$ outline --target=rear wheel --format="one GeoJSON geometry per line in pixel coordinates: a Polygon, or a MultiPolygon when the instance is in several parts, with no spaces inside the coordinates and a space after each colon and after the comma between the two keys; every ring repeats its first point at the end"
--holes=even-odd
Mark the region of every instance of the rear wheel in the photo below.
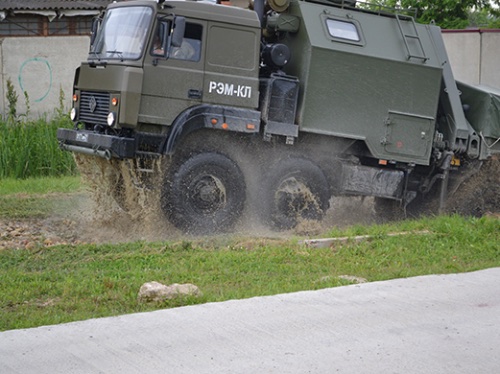
{"type": "Polygon", "coordinates": [[[180,167],[174,169],[167,179],[164,190],[163,209],[167,216],[175,226],[189,233],[206,234],[226,231],[233,227],[240,217],[243,210],[245,198],[245,184],[243,175],[236,163],[224,155],[213,152],[205,152],[193,156],[181,163],[180,167]]]}
{"type": "Polygon", "coordinates": [[[300,220],[321,220],[329,206],[330,191],[328,182],[322,170],[311,161],[300,158],[290,158],[280,162],[271,169],[267,175],[262,186],[261,213],[265,221],[277,229],[290,229],[296,226],[300,220]]]}

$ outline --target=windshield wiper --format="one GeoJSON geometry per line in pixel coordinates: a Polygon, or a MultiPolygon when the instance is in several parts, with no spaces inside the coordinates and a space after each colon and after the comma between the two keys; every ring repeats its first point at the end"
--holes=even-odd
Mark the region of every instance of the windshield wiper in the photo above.
{"type": "Polygon", "coordinates": [[[106,51],[106,53],[113,54],[117,54],[119,58],[120,58],[122,62],[123,60],[123,52],[115,50],[111,50],[113,51],[106,51]]]}
{"type": "MultiPolygon", "coordinates": [[[[99,53],[95,51],[91,51],[88,53],[96,59],[99,65],[104,65],[104,66],[108,63],[101,61],[101,58],[99,57],[99,53]]],[[[95,66],[96,64],[95,60],[91,61],[90,60],[91,57],[89,55],[89,58],[88,60],[91,65],[91,66],[95,66]]]]}

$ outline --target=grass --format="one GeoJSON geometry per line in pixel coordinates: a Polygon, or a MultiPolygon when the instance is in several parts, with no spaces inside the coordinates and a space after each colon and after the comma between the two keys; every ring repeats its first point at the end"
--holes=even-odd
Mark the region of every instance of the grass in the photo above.
{"type": "Polygon", "coordinates": [[[59,148],[56,136],[57,128],[73,126],[67,117],[60,115],[49,121],[43,118],[36,120],[20,119],[14,120],[0,120],[0,180],[7,178],[24,178],[48,176],[76,175],[76,166],[71,153],[63,151],[59,148]]]}
{"type": "MultiPolygon", "coordinates": [[[[232,237],[224,236],[174,242],[134,242],[118,244],[103,244],[63,245],[30,249],[0,251],[0,278],[3,282],[0,303],[0,330],[24,328],[187,305],[323,288],[350,284],[339,275],[351,275],[374,281],[427,274],[464,272],[500,266],[500,221],[492,217],[470,218],[455,216],[443,216],[393,224],[365,226],[353,226],[346,229],[335,228],[324,233],[324,237],[339,236],[373,235],[371,239],[359,242],[348,241],[329,248],[317,249],[306,247],[301,238],[273,239],[232,237]],[[137,294],[140,286],[147,281],[157,281],[165,284],[180,283],[194,283],[203,292],[203,296],[151,303],[138,303],[137,294]],[[388,237],[389,232],[429,230],[429,234],[388,237]]],[[[0,196],[16,199],[19,193],[30,194],[31,187],[22,188],[13,183],[11,187],[1,186],[0,196]]],[[[62,191],[78,189],[78,181],[70,178],[59,185],[62,191]]],[[[25,209],[14,203],[11,210],[25,209]]]]}
{"type": "Polygon", "coordinates": [[[24,179],[20,179],[8,178],[0,180],[0,219],[41,218],[46,217],[53,213],[55,209],[63,209],[68,208],[68,204],[72,204],[71,199],[60,199],[60,194],[65,194],[82,192],[84,188],[79,177],[66,176],[58,178],[50,177],[44,177],[24,179]]]}
{"type": "Polygon", "coordinates": [[[81,191],[82,187],[83,189],[80,176],[66,176],[62,177],[43,177],[24,179],[6,178],[1,180],[0,187],[0,197],[17,194],[26,195],[31,195],[53,193],[68,193],[81,191]]]}

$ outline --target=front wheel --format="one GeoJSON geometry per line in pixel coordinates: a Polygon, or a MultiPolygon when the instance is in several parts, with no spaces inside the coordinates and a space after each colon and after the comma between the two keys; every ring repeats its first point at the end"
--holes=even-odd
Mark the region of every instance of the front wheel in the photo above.
{"type": "Polygon", "coordinates": [[[224,155],[212,151],[195,155],[185,161],[177,168],[170,173],[165,184],[163,202],[162,206],[165,213],[174,225],[187,233],[207,234],[227,231],[232,228],[240,217],[243,210],[245,199],[245,184],[243,175],[237,164],[224,155]]]}
{"type": "Polygon", "coordinates": [[[315,164],[308,160],[300,158],[291,158],[281,161],[270,170],[266,177],[262,186],[261,213],[265,221],[278,230],[290,229],[295,227],[301,220],[321,220],[329,206],[330,191],[328,182],[322,170],[315,164]]]}

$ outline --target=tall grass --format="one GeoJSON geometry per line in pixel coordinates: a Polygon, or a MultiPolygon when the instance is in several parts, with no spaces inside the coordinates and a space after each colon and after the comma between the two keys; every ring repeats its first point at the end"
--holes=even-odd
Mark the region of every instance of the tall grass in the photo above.
{"type": "Polygon", "coordinates": [[[25,99],[27,103],[28,113],[19,116],[16,110],[17,96],[12,86],[8,84],[8,91],[9,111],[5,118],[0,118],[0,179],[9,178],[16,178],[23,179],[31,177],[38,177],[72,175],[76,174],[76,167],[71,153],[62,151],[59,147],[56,137],[57,127],[71,127],[72,123],[68,116],[64,114],[63,105],[64,95],[61,90],[61,108],[56,109],[54,118],[50,120],[46,118],[40,118],[36,120],[29,119],[29,99],[25,92],[25,99]]]}
{"type": "Polygon", "coordinates": [[[48,121],[42,118],[35,120],[0,121],[0,179],[7,178],[20,178],[69,175],[75,174],[76,170],[73,158],[71,153],[62,151],[59,147],[56,137],[57,128],[71,126],[71,121],[65,117],[58,117],[48,121]]]}

